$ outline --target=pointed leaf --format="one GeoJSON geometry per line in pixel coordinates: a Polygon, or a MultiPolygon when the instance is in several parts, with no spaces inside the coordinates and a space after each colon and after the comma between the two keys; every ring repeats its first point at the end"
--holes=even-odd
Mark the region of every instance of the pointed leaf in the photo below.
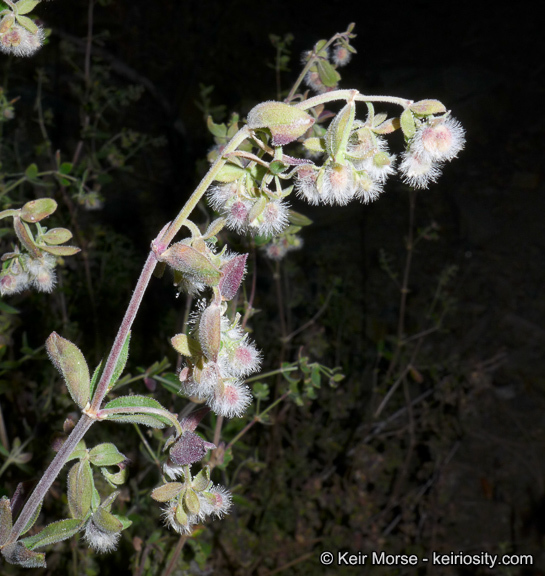
{"type": "Polygon", "coordinates": [[[131,332],[129,331],[118,359],[115,367],[107,390],[110,391],[115,385],[119,379],[125,368],[129,353],[129,347],[131,335],[131,332]]]}
{"type": "Polygon", "coordinates": [[[209,487],[210,483],[210,470],[209,466],[205,466],[194,478],[192,482],[192,486],[195,491],[200,492],[204,491],[209,487]]]}
{"type": "Polygon", "coordinates": [[[331,88],[337,85],[341,78],[340,74],[338,73],[330,62],[326,60],[321,60],[317,62],[317,66],[318,72],[320,79],[325,86],[331,88]]]}
{"type": "Polygon", "coordinates": [[[121,415],[117,415],[108,417],[108,420],[123,423],[129,423],[140,424],[154,428],[161,429],[172,426],[172,422],[169,420],[158,415],[142,414],[125,414],[121,415]]]}
{"type": "Polygon", "coordinates": [[[288,215],[288,219],[290,223],[296,226],[306,226],[310,225],[314,222],[304,215],[290,209],[288,215]]]}
{"type": "Polygon", "coordinates": [[[232,300],[238,291],[245,273],[248,254],[241,254],[234,257],[221,267],[222,277],[218,286],[223,299],[227,301],[232,300]]]}
{"type": "Polygon", "coordinates": [[[326,133],[325,140],[326,149],[329,155],[335,158],[338,153],[344,154],[353,127],[355,116],[355,102],[350,102],[344,106],[331,122],[326,133]]]}
{"type": "Polygon", "coordinates": [[[82,353],[73,343],[61,337],[54,331],[46,341],[46,349],[52,362],[59,371],[65,380],[66,385],[72,398],[81,409],[84,409],[88,402],[90,397],[90,379],[88,366],[82,353]]]}
{"type": "Polygon", "coordinates": [[[226,183],[234,182],[246,174],[245,169],[236,165],[231,163],[226,163],[215,176],[215,180],[219,182],[226,183]]]}
{"type": "Polygon", "coordinates": [[[79,519],[66,519],[64,520],[57,521],[47,526],[37,534],[23,539],[21,542],[25,544],[27,548],[31,550],[59,542],[67,539],[73,536],[83,528],[83,522],[79,519]]]}
{"type": "Polygon", "coordinates": [[[101,359],[101,361],[97,367],[96,367],[90,382],[90,398],[93,398],[96,388],[101,376],[103,367],[103,362],[101,359]]]}
{"type": "Polygon", "coordinates": [[[21,533],[21,535],[23,535],[29,531],[34,525],[37,520],[42,508],[43,502],[42,500],[34,512],[24,528],[21,533]]]}

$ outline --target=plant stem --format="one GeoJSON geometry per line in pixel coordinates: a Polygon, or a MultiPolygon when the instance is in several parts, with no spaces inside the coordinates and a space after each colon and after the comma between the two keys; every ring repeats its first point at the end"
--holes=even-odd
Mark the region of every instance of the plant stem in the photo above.
{"type": "Polygon", "coordinates": [[[172,573],[175,568],[180,555],[185,543],[189,537],[189,536],[185,534],[180,536],[177,545],[169,562],[162,576],[168,576],[172,573]]]}
{"type": "Polygon", "coordinates": [[[101,378],[97,386],[95,394],[92,401],[89,413],[94,414],[98,411],[105,395],[106,395],[111,378],[129,332],[136,316],[144,294],[154,270],[157,262],[156,256],[154,252],[150,252],[142,271],[113,345],[107,361],[101,378]]]}
{"type": "Polygon", "coordinates": [[[92,425],[96,421],[83,413],[80,419],[58,452],[46,471],[41,478],[25,505],[11,531],[7,544],[16,541],[23,531],[52,484],[57,477],[67,460],[77,445],[92,425]]]}

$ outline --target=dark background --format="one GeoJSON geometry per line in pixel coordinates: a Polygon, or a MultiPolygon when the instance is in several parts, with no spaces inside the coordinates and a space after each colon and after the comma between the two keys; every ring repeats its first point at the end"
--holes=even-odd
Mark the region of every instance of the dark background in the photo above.
{"type": "MultiPolygon", "coordinates": [[[[545,248],[543,159],[544,142],[542,32],[529,3],[425,2],[348,3],[332,0],[328,2],[166,1],[159,3],[118,1],[95,9],[95,31],[108,30],[99,53],[112,65],[112,77],[119,82],[144,83],[148,89],[126,120],[137,129],[166,137],[169,144],[157,155],[141,159],[141,169],[149,175],[130,186],[109,189],[101,219],[128,237],[143,262],[150,239],[186,200],[201,174],[195,166],[213,143],[194,101],[199,99],[199,84],[214,85],[213,102],[244,114],[259,101],[276,98],[275,74],[266,64],[275,61],[268,34],[293,33],[291,73],[283,75],[284,89],[298,76],[298,54],[355,21],[357,55],[344,71],[342,85],[365,93],[441,99],[466,129],[467,145],[459,158],[446,167],[438,185],[418,194],[416,226],[438,223],[441,239],[416,253],[410,284],[408,326],[417,328],[419,307],[429,296],[429,285],[447,263],[459,266],[453,290],[458,305],[447,323],[449,332],[427,344],[426,354],[446,358],[471,386],[460,409],[461,430],[456,450],[443,471],[442,486],[448,502],[442,509],[441,530],[426,542],[427,549],[452,550],[533,553],[537,571],[515,571],[510,574],[540,574],[545,565],[542,552],[545,506],[545,470],[541,459],[545,442],[545,354],[545,301],[543,297],[545,248]]],[[[325,327],[330,339],[338,320],[340,339],[323,356],[343,366],[355,403],[348,412],[347,436],[338,467],[350,467],[369,393],[369,368],[374,360],[377,331],[395,331],[399,297],[378,265],[378,249],[387,249],[402,267],[408,214],[407,190],[393,177],[380,200],[369,206],[354,204],[341,208],[309,207],[294,201],[294,207],[314,219],[314,225],[304,232],[305,248],[289,258],[294,281],[308,281],[307,303],[339,278],[341,283],[325,327]]],[[[47,95],[56,111],[55,138],[60,146],[69,142],[77,119],[59,61],[60,37],[86,37],[86,2],[55,1],[41,5],[39,13],[53,30],[51,43],[35,58],[52,76],[55,88],[47,95]]],[[[154,287],[135,327],[135,348],[143,365],[169,353],[165,336],[168,328],[157,320],[170,306],[170,290],[154,287]]],[[[265,351],[274,313],[265,313],[261,326],[256,318],[256,341],[265,351]]],[[[113,335],[122,312],[114,309],[99,322],[104,341],[113,335]]],[[[351,521],[344,547],[357,551],[366,528],[351,521]]],[[[317,306],[294,307],[294,321],[303,323],[317,306]]],[[[264,274],[260,281],[265,309],[270,282],[264,274]]],[[[23,77],[29,61],[13,69],[23,77]]],[[[482,574],[470,567],[463,574],[482,574]]]]}

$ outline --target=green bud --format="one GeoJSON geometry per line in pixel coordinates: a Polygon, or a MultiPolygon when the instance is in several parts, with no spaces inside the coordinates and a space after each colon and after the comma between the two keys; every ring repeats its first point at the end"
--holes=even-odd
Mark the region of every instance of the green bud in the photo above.
{"type": "Polygon", "coordinates": [[[191,278],[195,278],[210,286],[216,286],[220,280],[221,274],[219,270],[213,265],[207,257],[190,246],[181,242],[174,244],[159,256],[159,260],[165,262],[174,269],[179,271],[191,278]]]}
{"type": "Polygon", "coordinates": [[[202,350],[207,359],[216,362],[219,353],[221,340],[221,314],[220,305],[212,304],[203,311],[199,320],[198,333],[199,342],[202,350]]]}
{"type": "Polygon", "coordinates": [[[255,107],[249,112],[247,120],[248,127],[253,130],[263,128],[268,128],[272,136],[272,142],[274,146],[283,146],[295,140],[303,135],[314,123],[314,119],[306,112],[282,102],[269,101],[260,104],[255,107]]]}

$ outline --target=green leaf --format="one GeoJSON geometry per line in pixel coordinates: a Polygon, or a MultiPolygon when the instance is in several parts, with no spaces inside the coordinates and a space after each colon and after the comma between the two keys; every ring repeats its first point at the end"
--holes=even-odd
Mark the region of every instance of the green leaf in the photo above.
{"type": "Polygon", "coordinates": [[[59,169],[59,173],[66,175],[70,174],[72,170],[73,166],[73,164],[69,162],[64,162],[60,165],[59,169]]]}
{"type": "Polygon", "coordinates": [[[73,343],[61,337],[54,331],[46,341],[46,349],[52,362],[63,377],[69,392],[72,398],[81,409],[85,409],[90,397],[90,379],[88,366],[82,353],[73,343]]]}
{"type": "Polygon", "coordinates": [[[102,373],[103,366],[103,362],[102,360],[96,368],[91,379],[90,386],[90,398],[93,398],[95,391],[101,375],[102,373]]]}
{"type": "Polygon", "coordinates": [[[131,332],[129,331],[120,354],[113,372],[112,377],[108,386],[107,391],[110,391],[115,385],[119,379],[125,368],[127,361],[129,353],[129,347],[131,335],[131,332]]]}
{"type": "Polygon", "coordinates": [[[95,525],[102,531],[111,534],[117,533],[122,531],[123,525],[116,517],[106,510],[101,505],[93,515],[92,520],[95,525]]]}
{"type": "Polygon", "coordinates": [[[211,116],[208,116],[207,121],[207,126],[208,130],[212,133],[212,135],[218,138],[225,138],[227,135],[227,129],[225,124],[215,124],[211,116]]]}
{"type": "Polygon", "coordinates": [[[199,280],[210,286],[217,286],[221,277],[221,273],[207,257],[190,246],[181,242],[174,244],[160,255],[159,259],[165,262],[175,270],[182,272],[187,277],[199,280]]]}
{"type": "Polygon", "coordinates": [[[173,394],[179,394],[180,390],[180,381],[178,377],[175,373],[167,373],[162,376],[163,377],[157,376],[154,377],[167,391],[173,394]]]}
{"type": "Polygon", "coordinates": [[[110,472],[106,467],[101,468],[101,472],[109,484],[114,488],[125,483],[128,475],[128,468],[123,468],[118,471],[114,473],[110,472]]]}
{"type": "Polygon", "coordinates": [[[196,493],[193,489],[188,489],[184,496],[184,504],[187,510],[192,514],[199,514],[200,510],[200,503],[198,497],[196,493]]]}
{"type": "Polygon", "coordinates": [[[415,135],[416,131],[416,127],[413,115],[410,109],[406,109],[402,114],[400,118],[401,128],[404,134],[407,139],[411,139],[415,135]]]}
{"type": "Polygon", "coordinates": [[[335,87],[341,79],[340,75],[329,61],[325,60],[321,60],[316,63],[318,71],[321,82],[327,87],[335,87]]]}
{"type": "Polygon", "coordinates": [[[80,252],[80,248],[71,246],[41,246],[40,248],[44,251],[56,256],[71,256],[76,254],[80,252]]]}
{"type": "Polygon", "coordinates": [[[39,4],[41,0],[20,0],[16,5],[17,13],[21,15],[26,14],[30,12],[39,4]]]}
{"type": "Polygon", "coordinates": [[[122,415],[109,416],[107,420],[123,423],[130,423],[146,425],[147,426],[160,429],[172,426],[172,422],[168,419],[158,415],[144,414],[124,414],[122,415]]]}
{"type": "Polygon", "coordinates": [[[288,213],[288,219],[291,224],[301,227],[310,225],[314,222],[306,216],[302,214],[290,209],[288,213]]]}
{"type": "Polygon", "coordinates": [[[31,223],[35,223],[44,219],[54,213],[58,206],[56,201],[51,198],[41,198],[26,203],[21,209],[20,218],[25,221],[31,223]]]}
{"type": "Polygon", "coordinates": [[[328,154],[335,158],[339,152],[344,156],[349,137],[351,133],[355,117],[355,102],[350,102],[342,108],[329,125],[325,138],[325,143],[328,154]]]}
{"type": "Polygon", "coordinates": [[[26,568],[46,567],[45,556],[43,553],[38,553],[31,551],[21,542],[15,542],[5,546],[2,550],[2,554],[8,563],[20,566],[26,568]]]}
{"type": "Polygon", "coordinates": [[[25,173],[25,177],[30,181],[36,180],[38,175],[38,167],[35,163],[32,163],[26,168],[25,173]]]}
{"type": "Polygon", "coordinates": [[[37,520],[42,508],[43,502],[42,500],[34,512],[21,533],[21,535],[23,535],[31,529],[34,525],[37,520]]]}
{"type": "Polygon", "coordinates": [[[166,411],[166,409],[156,400],[150,397],[138,395],[131,395],[129,396],[122,396],[107,403],[104,407],[104,409],[108,409],[136,407],[136,408],[143,407],[159,409],[166,411]]]}
{"type": "Polygon", "coordinates": [[[79,519],[65,519],[50,524],[37,534],[24,539],[21,542],[26,545],[27,548],[31,550],[66,540],[74,535],[82,529],[84,523],[79,519]]]}
{"type": "Polygon", "coordinates": [[[99,466],[112,466],[120,463],[126,460],[126,458],[117,448],[113,443],[102,443],[91,449],[89,453],[89,458],[92,465],[99,466]]]}
{"type": "Polygon", "coordinates": [[[71,515],[75,518],[80,519],[85,519],[91,508],[91,502],[93,494],[94,484],[91,467],[87,460],[83,460],[73,465],[68,474],[68,503],[71,515]]]}
{"type": "Polygon", "coordinates": [[[55,228],[48,231],[43,237],[46,243],[50,245],[57,245],[62,244],[67,241],[71,239],[73,235],[68,229],[62,228],[55,228]]]}
{"type": "Polygon", "coordinates": [[[177,482],[169,482],[153,490],[150,496],[155,500],[159,502],[166,502],[171,500],[177,497],[181,493],[185,486],[185,484],[177,482]]]}

